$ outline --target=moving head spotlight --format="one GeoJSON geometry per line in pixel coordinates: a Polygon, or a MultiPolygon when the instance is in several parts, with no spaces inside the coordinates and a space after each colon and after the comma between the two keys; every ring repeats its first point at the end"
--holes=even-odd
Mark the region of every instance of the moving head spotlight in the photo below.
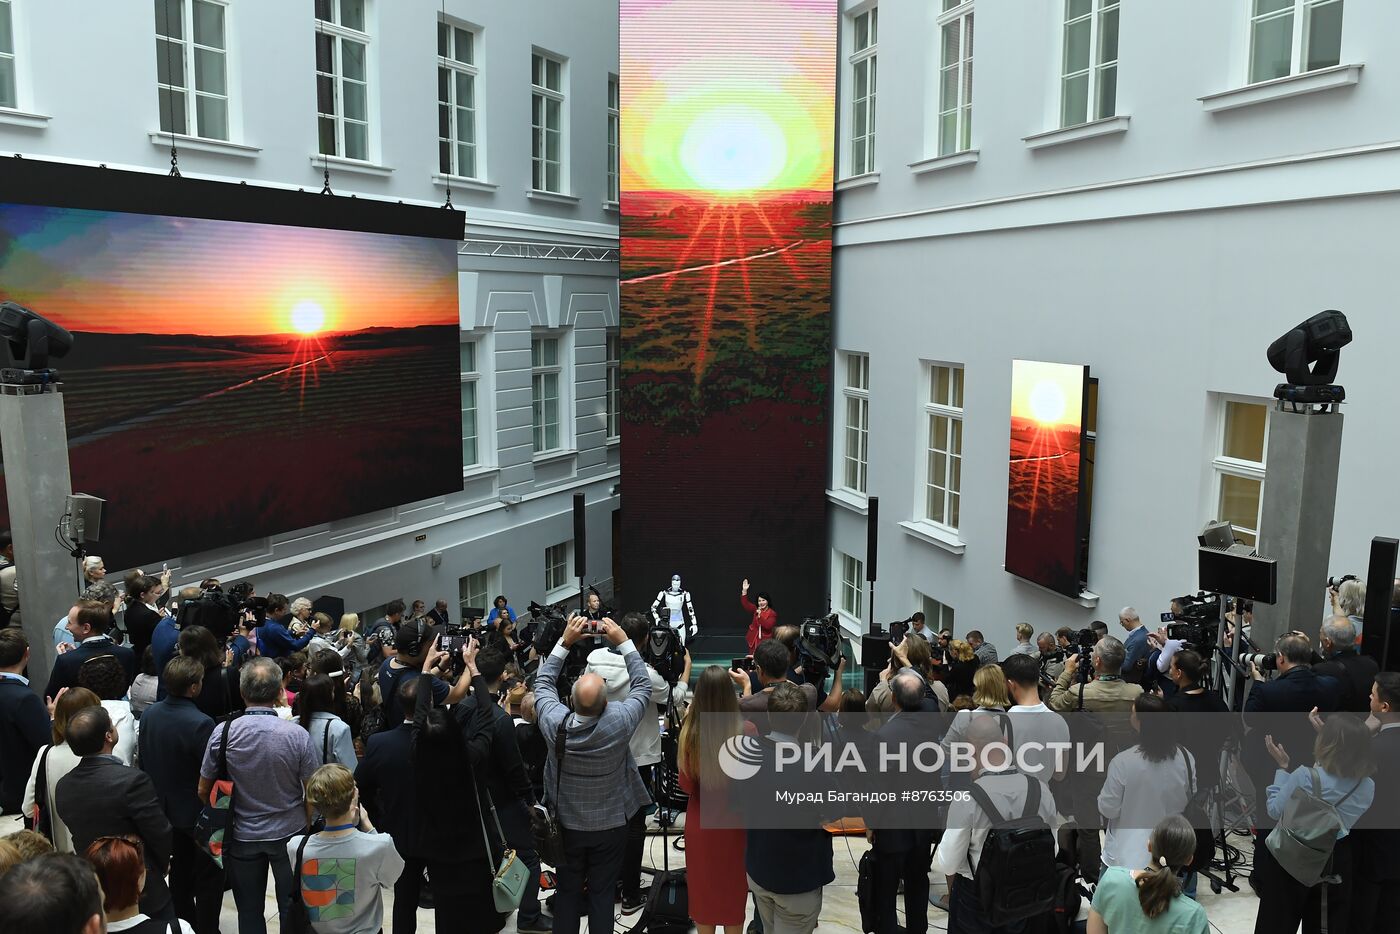
{"type": "Polygon", "coordinates": [[[1338,310],[1327,310],[1309,318],[1286,333],[1271,344],[1267,351],[1268,360],[1275,370],[1286,375],[1288,382],[1277,386],[1274,394],[1276,398],[1290,402],[1323,403],[1342,402],[1345,397],[1345,388],[1334,384],[1339,366],[1340,350],[1352,341],[1353,336],[1345,315],[1338,310]]]}
{"type": "Polygon", "coordinates": [[[72,349],[74,338],[70,332],[29,309],[14,302],[0,303],[0,338],[6,342],[11,366],[0,371],[0,381],[12,384],[39,384],[57,381],[57,372],[49,368],[50,359],[61,359],[72,349]]]}

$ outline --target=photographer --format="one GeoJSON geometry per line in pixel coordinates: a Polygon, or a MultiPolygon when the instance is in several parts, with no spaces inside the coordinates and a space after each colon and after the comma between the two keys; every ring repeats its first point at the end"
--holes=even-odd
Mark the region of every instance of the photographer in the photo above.
{"type": "Polygon", "coordinates": [[[1129,712],[1134,701],[1143,691],[1139,685],[1125,683],[1120,676],[1125,655],[1124,644],[1112,636],[1104,636],[1094,646],[1091,653],[1093,679],[1081,678],[1077,687],[1073,686],[1079,671],[1081,652],[1067,658],[1064,670],[1057,679],[1047,703],[1050,709],[1063,712],[1078,709],[1097,712],[1104,711],[1129,712]]]}
{"type": "MultiPolygon", "coordinates": [[[[258,642],[261,656],[268,658],[286,657],[308,645],[315,634],[306,624],[290,614],[288,598],[280,594],[269,594],[267,601],[267,613],[265,621],[258,629],[258,642]]],[[[308,601],[305,609],[309,612],[310,606],[308,601]]]]}
{"type": "Polygon", "coordinates": [[[1037,646],[1039,653],[1039,665],[1041,681],[1047,685],[1053,685],[1065,668],[1065,653],[1063,649],[1057,642],[1056,637],[1047,632],[1042,632],[1037,639],[1037,646]]]}
{"type": "Polygon", "coordinates": [[[931,649],[928,642],[919,638],[912,638],[912,630],[899,644],[891,647],[889,666],[880,672],[879,683],[874,686],[864,707],[869,712],[890,712],[896,709],[896,701],[893,696],[894,682],[900,675],[911,674],[917,677],[922,684],[921,695],[923,699],[919,709],[923,712],[937,713],[949,709],[950,705],[947,689],[943,683],[933,679],[931,649]]]}
{"type": "Polygon", "coordinates": [[[1328,596],[1333,615],[1347,617],[1354,626],[1355,634],[1359,639],[1363,628],[1363,618],[1366,595],[1366,583],[1353,575],[1346,575],[1334,583],[1329,581],[1328,596]]]}
{"type": "MultiPolygon", "coordinates": [[[[384,711],[385,729],[393,729],[403,718],[398,706],[398,689],[401,682],[419,671],[413,665],[415,659],[424,659],[423,633],[418,622],[407,622],[399,627],[393,644],[398,653],[384,662],[379,671],[378,680],[384,711]]],[[[470,680],[460,676],[454,685],[440,679],[444,672],[438,665],[423,666],[422,673],[431,676],[431,702],[438,705],[452,705],[458,703],[467,695],[470,680]]],[[[449,664],[447,653],[438,653],[441,664],[449,664]]],[[[435,652],[436,639],[431,643],[435,652]]]]}
{"type": "MultiPolygon", "coordinates": [[[[1349,617],[1339,615],[1323,624],[1319,633],[1319,657],[1315,659],[1313,669],[1316,675],[1335,678],[1340,687],[1339,710],[1355,712],[1367,712],[1370,708],[1371,687],[1380,668],[1375,659],[1361,654],[1355,643],[1356,629],[1349,617]]],[[[1353,582],[1349,581],[1342,584],[1343,589],[1353,582]]]]}
{"type": "MultiPolygon", "coordinates": [[[[760,728],[760,733],[767,734],[766,712],[768,708],[768,696],[778,684],[791,683],[788,676],[791,659],[789,649],[781,642],[773,638],[767,638],[758,643],[753,654],[755,669],[760,686],[759,692],[751,692],[749,677],[743,673],[733,673],[743,692],[740,702],[740,710],[760,728]]],[[[797,685],[807,698],[806,710],[815,710],[818,706],[816,689],[812,684],[797,685]]]]}
{"type": "MultiPolygon", "coordinates": [[[[654,787],[654,770],[662,760],[661,732],[656,728],[655,714],[666,712],[668,701],[677,708],[688,699],[688,685],[691,669],[691,656],[687,650],[684,655],[684,666],[673,685],[650,664],[644,662],[651,690],[647,714],[638,723],[629,741],[629,749],[643,783],[649,791],[654,787]]],[[[646,814],[642,808],[628,822],[627,844],[621,871],[623,916],[629,916],[640,910],[644,903],[641,890],[641,867],[645,842],[646,814]]],[[[608,702],[619,704],[628,698],[631,690],[631,677],[627,660],[614,647],[597,648],[588,655],[585,673],[597,674],[605,681],[608,702]]],[[[636,611],[623,616],[620,628],[634,646],[647,646],[651,627],[646,616],[636,611]]],[[[673,632],[667,625],[664,630],[669,634],[673,632]]]]}

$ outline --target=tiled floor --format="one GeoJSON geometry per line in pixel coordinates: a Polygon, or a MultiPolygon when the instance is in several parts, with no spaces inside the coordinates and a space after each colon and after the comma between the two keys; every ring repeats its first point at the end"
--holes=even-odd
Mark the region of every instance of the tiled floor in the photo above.
{"type": "MultiPolygon", "coordinates": [[[[862,837],[837,837],[834,841],[835,882],[826,889],[819,928],[824,931],[843,931],[860,934],[859,912],[855,892],[858,860],[868,846],[862,837]]],[[[1239,893],[1215,895],[1203,884],[1198,898],[1206,908],[1213,930],[1221,934],[1248,934],[1253,931],[1258,901],[1242,878],[1239,893]]],[[[664,851],[672,868],[684,865],[684,853],[669,846],[664,848],[659,834],[649,838],[644,866],[661,868],[664,851]]],[[[231,895],[226,894],[220,927],[227,934],[237,931],[237,920],[231,895]]],[[[931,905],[929,915],[930,931],[945,931],[947,924],[947,915],[931,905]]],[[[436,930],[431,911],[420,909],[418,913],[418,931],[430,934],[436,930]]],[[[0,836],[19,828],[18,818],[0,817],[0,836]]],[[[641,915],[617,919],[616,932],[628,932],[641,915]]],[[[942,880],[935,878],[932,891],[935,898],[947,891],[942,880]]],[[[392,910],[392,893],[385,897],[386,933],[393,934],[386,925],[392,910]]],[[[275,907],[269,885],[266,917],[274,919],[275,907]]],[[[515,934],[513,918],[506,923],[505,934],[515,934]]],[[[274,933],[278,929],[274,920],[269,926],[274,933]]],[[[1236,844],[1245,838],[1231,838],[1236,844]]]]}

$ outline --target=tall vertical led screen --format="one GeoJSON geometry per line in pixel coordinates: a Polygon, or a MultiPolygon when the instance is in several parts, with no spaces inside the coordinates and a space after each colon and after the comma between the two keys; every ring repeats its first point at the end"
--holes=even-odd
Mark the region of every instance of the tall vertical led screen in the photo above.
{"type": "Polygon", "coordinates": [[[701,628],[713,633],[747,625],[737,594],[743,577],[770,594],[780,615],[825,613],[827,563],[824,495],[828,465],[831,232],[837,7],[834,0],[621,0],[621,108],[623,415],[623,589],[641,604],[679,572],[694,598],[701,628]]]}
{"type": "Polygon", "coordinates": [[[1085,471],[1081,469],[1088,370],[1086,366],[1014,360],[1012,368],[1006,571],[1069,597],[1081,593],[1080,571],[1086,520],[1085,471]]]}
{"type": "Polygon", "coordinates": [[[112,570],[144,565],[452,492],[462,487],[456,250],[461,214],[315,195],[71,167],[28,168],[18,163],[0,182],[0,300],[16,301],[74,333],[73,351],[53,364],[62,375],[73,489],[106,498],[102,539],[92,548],[112,570]],[[385,213],[394,231],[335,228],[339,224],[376,227],[385,213]]]}

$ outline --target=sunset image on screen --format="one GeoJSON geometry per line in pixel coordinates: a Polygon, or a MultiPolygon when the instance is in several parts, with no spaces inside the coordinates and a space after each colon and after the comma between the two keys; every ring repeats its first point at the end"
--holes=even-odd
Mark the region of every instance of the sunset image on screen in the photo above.
{"type": "Polygon", "coordinates": [[[1083,366],[1015,360],[1012,366],[1012,381],[1006,570],[1065,594],[1078,595],[1082,417],[1087,369],[1083,366]]]}
{"type": "Polygon", "coordinates": [[[460,489],[460,422],[456,253],[453,241],[336,230],[0,203],[0,300],[16,301],[74,332],[74,351],[57,363],[63,380],[73,488],[106,498],[102,555],[110,568],[126,568],[460,489]],[[413,458],[389,457],[412,438],[413,458]]]}
{"type": "MultiPolygon", "coordinates": [[[[675,570],[652,562],[682,560],[688,567],[711,565],[704,552],[722,537],[730,548],[749,549],[747,537],[729,534],[742,524],[770,521],[801,545],[785,550],[781,576],[793,582],[824,580],[825,558],[807,545],[822,539],[826,463],[825,399],[830,366],[831,207],[834,151],[837,0],[620,0],[621,268],[625,479],[633,505],[624,516],[630,552],[638,563],[628,577],[667,577],[675,570]],[[734,503],[688,519],[686,536],[669,534],[663,523],[631,524],[666,509],[678,488],[707,504],[734,503]],[[735,452],[743,451],[746,488],[733,496],[735,452]]],[[[778,572],[771,547],[734,555],[753,575],[778,572]]],[[[690,578],[698,593],[709,595],[711,581],[690,578]]],[[[716,596],[732,586],[714,582],[716,596]]]]}

